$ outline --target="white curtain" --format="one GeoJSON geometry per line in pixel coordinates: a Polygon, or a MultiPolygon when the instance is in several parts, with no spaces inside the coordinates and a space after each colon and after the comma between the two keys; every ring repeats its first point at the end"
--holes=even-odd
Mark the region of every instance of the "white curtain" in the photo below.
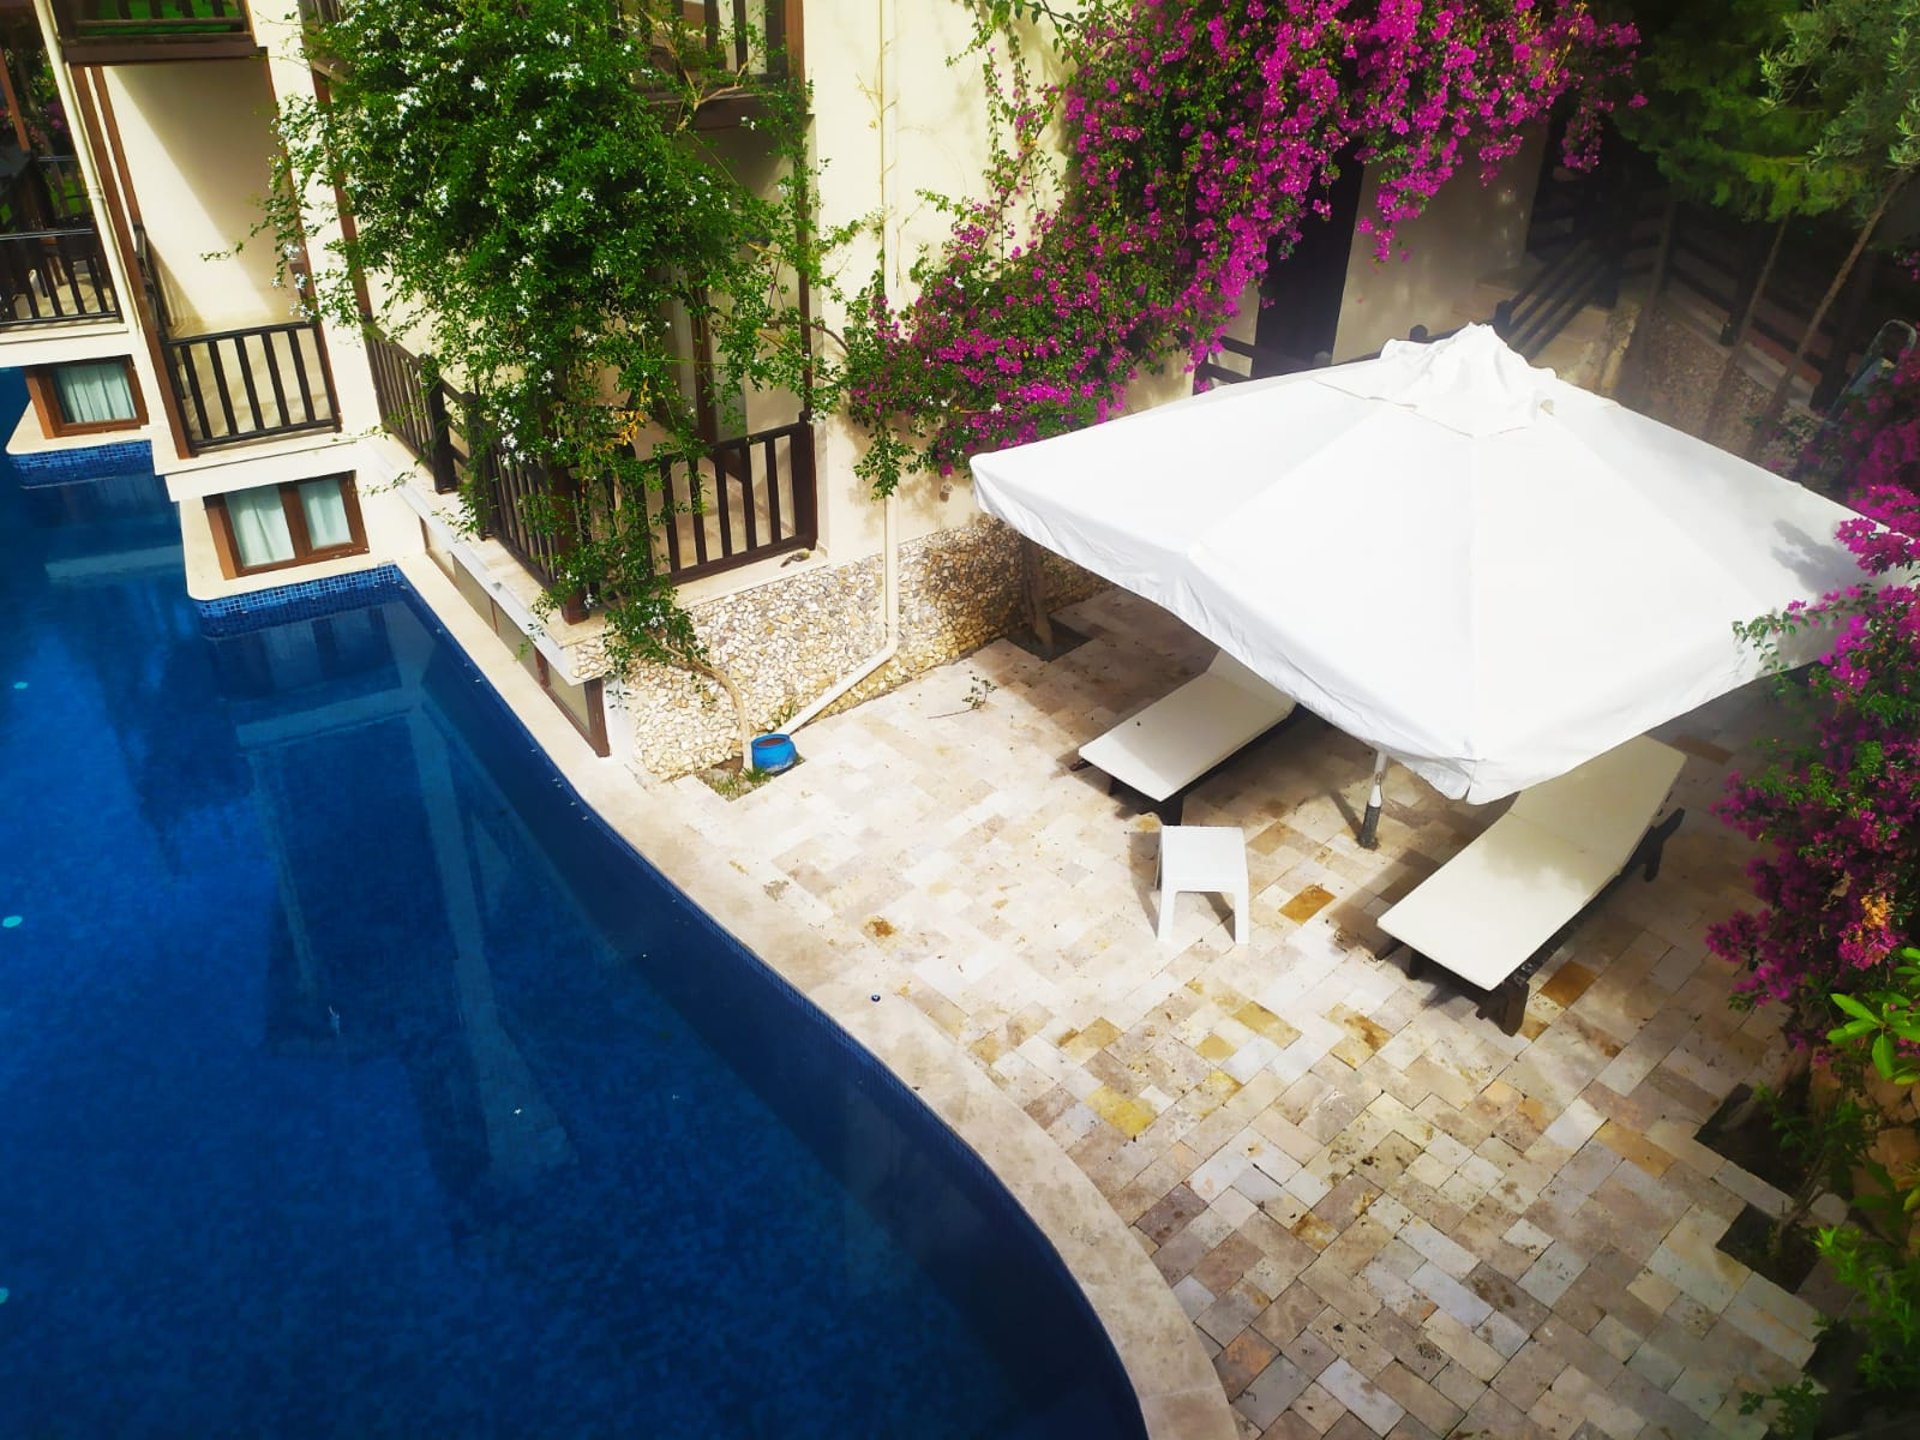
{"type": "Polygon", "coordinates": [[[312,549],[321,550],[352,544],[352,537],[342,493],[342,483],[338,478],[330,477],[301,483],[297,486],[301,508],[312,549]]]}
{"type": "Polygon", "coordinates": [[[294,559],[293,542],[277,485],[228,493],[226,500],[240,565],[246,569],[294,559]]]}
{"type": "Polygon", "coordinates": [[[64,364],[52,371],[61,411],[68,424],[81,425],[134,420],[136,412],[124,362],[111,361],[64,364]]]}

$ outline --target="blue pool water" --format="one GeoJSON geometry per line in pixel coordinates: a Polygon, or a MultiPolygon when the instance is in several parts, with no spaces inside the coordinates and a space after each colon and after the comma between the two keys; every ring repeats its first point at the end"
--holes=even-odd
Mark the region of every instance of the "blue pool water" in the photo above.
{"type": "MultiPolygon", "coordinates": [[[[398,591],[346,598],[334,614],[205,622],[183,591],[174,517],[151,475],[25,490],[0,473],[0,1326],[0,1437],[1125,1437],[1142,1433],[1138,1412],[1111,1348],[1050,1249],[973,1159],[900,1088],[587,815],[416,600],[398,591]]],[[[9,431],[21,391],[9,374],[0,415],[9,431]]]]}

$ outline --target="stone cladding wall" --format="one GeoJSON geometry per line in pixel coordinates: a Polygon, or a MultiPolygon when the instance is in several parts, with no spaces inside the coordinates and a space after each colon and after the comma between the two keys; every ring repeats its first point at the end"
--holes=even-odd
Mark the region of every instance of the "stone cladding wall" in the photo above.
{"type": "MultiPolygon", "coordinates": [[[[811,570],[691,609],[696,626],[712,657],[740,687],[756,731],[776,728],[881,648],[885,636],[880,604],[882,561],[878,555],[847,566],[811,570]]],[[[837,710],[880,694],[931,668],[948,662],[1025,625],[1019,535],[999,522],[984,518],[900,546],[900,643],[895,657],[836,703],[837,710]]],[[[636,764],[658,778],[672,777],[721,762],[739,752],[733,710],[720,687],[703,677],[667,667],[645,667],[625,682],[610,682],[630,719],[636,764]]],[[[1106,582],[1051,554],[1044,555],[1050,608],[1056,609],[1104,589],[1106,582]]]]}
{"type": "MultiPolygon", "coordinates": [[[[1648,304],[1636,328],[1615,397],[1643,413],[1736,454],[1741,453],[1768,398],[1767,389],[1743,368],[1734,371],[1716,421],[1709,427],[1709,408],[1728,350],[1718,343],[1710,325],[1697,315],[1683,313],[1664,296],[1648,304]]],[[[1790,454],[1799,448],[1794,434],[1790,431],[1776,448],[1790,454]]],[[[1805,425],[1805,412],[1796,405],[1789,410],[1789,425],[1805,425]]]]}

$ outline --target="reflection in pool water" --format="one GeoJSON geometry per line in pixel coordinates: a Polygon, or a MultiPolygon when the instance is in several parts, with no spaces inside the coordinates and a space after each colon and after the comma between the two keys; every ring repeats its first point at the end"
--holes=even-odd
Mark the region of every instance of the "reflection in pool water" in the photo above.
{"type": "Polygon", "coordinates": [[[20,917],[0,940],[0,1433],[40,1436],[1128,1436],[1142,1427],[1113,1351],[1051,1251],[981,1168],[903,1090],[587,816],[417,601],[400,592],[358,598],[349,608],[211,638],[183,592],[173,512],[150,475],[26,492],[0,482],[0,915],[20,917]]]}

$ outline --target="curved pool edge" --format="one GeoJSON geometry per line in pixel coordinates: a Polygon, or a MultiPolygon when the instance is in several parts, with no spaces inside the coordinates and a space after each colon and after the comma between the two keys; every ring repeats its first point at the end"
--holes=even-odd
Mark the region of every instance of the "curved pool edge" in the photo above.
{"type": "Polygon", "coordinates": [[[914,1005],[895,996],[885,968],[856,938],[831,939],[797,922],[730,861],[723,851],[677,818],[662,789],[643,790],[622,766],[588,754],[571,726],[431,560],[417,555],[397,562],[402,574],[587,805],[688,897],[879,1060],[977,1154],[1055,1249],[1086,1297],[1122,1363],[1152,1440],[1237,1440],[1238,1432],[1225,1392],[1184,1311],[1130,1229],[1071,1158],[914,1005]]]}

